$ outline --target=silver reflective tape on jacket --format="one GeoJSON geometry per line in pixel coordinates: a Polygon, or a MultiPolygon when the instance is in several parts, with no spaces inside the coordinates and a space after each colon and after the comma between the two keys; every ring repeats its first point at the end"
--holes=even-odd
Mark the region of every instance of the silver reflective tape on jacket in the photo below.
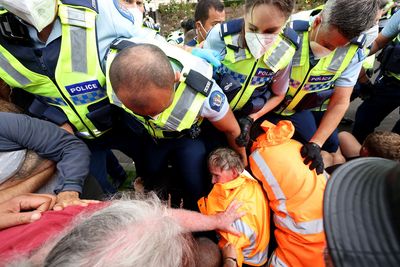
{"type": "Polygon", "coordinates": [[[78,27],[72,26],[70,27],[71,47],[71,57],[72,71],[75,72],[79,72],[86,73],[88,72],[87,59],[87,35],[86,30],[87,29],[78,27]]]}
{"type": "Polygon", "coordinates": [[[295,53],[292,60],[292,65],[295,66],[300,66],[302,53],[303,45],[304,33],[298,33],[300,41],[299,44],[298,48],[295,53]]]}
{"type": "Polygon", "coordinates": [[[343,62],[348,52],[351,47],[351,45],[348,45],[344,47],[340,47],[336,48],[335,53],[331,61],[329,67],[328,65],[328,70],[336,72],[339,69],[343,62]]]}
{"type": "Polygon", "coordinates": [[[249,246],[242,249],[243,257],[244,255],[244,260],[245,262],[254,264],[258,265],[263,263],[267,261],[268,257],[268,246],[262,251],[259,252],[252,256],[250,256],[253,252],[256,246],[257,235],[254,230],[243,221],[241,220],[236,220],[233,225],[235,229],[242,233],[248,238],[250,242],[249,246]]]}
{"type": "Polygon", "coordinates": [[[275,252],[271,255],[271,256],[268,263],[268,266],[275,267],[287,267],[289,266],[284,263],[286,262],[284,262],[277,256],[275,252]]]}
{"type": "Polygon", "coordinates": [[[86,73],[88,72],[87,61],[87,37],[86,28],[85,11],[67,7],[67,11],[68,17],[68,22],[70,25],[70,38],[72,70],[74,72],[79,72],[86,73]]]}
{"type": "Polygon", "coordinates": [[[240,61],[246,59],[246,50],[241,48],[239,48],[239,39],[240,35],[238,34],[234,34],[236,35],[232,35],[232,43],[233,45],[238,47],[238,51],[236,53],[236,51],[234,52],[235,60],[236,61],[240,61]]]}
{"type": "Polygon", "coordinates": [[[196,92],[187,86],[186,86],[183,92],[167,120],[164,127],[168,130],[174,131],[175,129],[176,131],[180,124],[187,112],[190,108],[197,94],[197,92],[196,92]]]}
{"type": "Polygon", "coordinates": [[[277,66],[279,62],[285,54],[287,50],[289,50],[291,47],[290,43],[286,42],[283,38],[272,52],[270,56],[266,59],[271,67],[276,66],[277,66]]]}
{"type": "Polygon", "coordinates": [[[302,222],[296,222],[289,214],[286,207],[286,198],[278,182],[272,173],[270,169],[262,157],[259,151],[254,151],[251,155],[267,182],[279,203],[278,210],[287,215],[284,217],[274,214],[274,220],[276,224],[290,230],[295,233],[302,234],[317,234],[323,232],[323,220],[321,219],[314,220],[302,222]]]}
{"type": "Polygon", "coordinates": [[[32,82],[25,76],[16,70],[12,65],[2,53],[0,53],[0,67],[3,68],[6,73],[10,76],[17,82],[23,86],[25,86],[32,82]]]}

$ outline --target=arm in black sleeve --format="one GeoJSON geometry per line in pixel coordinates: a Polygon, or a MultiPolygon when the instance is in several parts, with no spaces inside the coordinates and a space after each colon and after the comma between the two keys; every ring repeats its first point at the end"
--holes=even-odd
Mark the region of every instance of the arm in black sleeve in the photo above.
{"type": "Polygon", "coordinates": [[[56,191],[74,191],[81,192],[84,180],[89,173],[90,152],[84,143],[75,136],[56,126],[55,124],[19,114],[0,112],[0,149],[4,150],[15,150],[25,148],[33,150],[39,155],[43,157],[57,162],[57,167],[61,184],[56,191]]]}

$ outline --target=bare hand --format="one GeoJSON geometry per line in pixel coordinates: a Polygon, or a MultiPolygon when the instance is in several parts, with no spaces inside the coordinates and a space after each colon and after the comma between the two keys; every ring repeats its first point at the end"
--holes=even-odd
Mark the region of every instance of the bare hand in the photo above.
{"type": "Polygon", "coordinates": [[[222,255],[223,259],[229,258],[233,258],[236,259],[237,257],[236,249],[235,248],[233,244],[228,242],[229,243],[226,243],[222,249],[222,255]]]}
{"type": "Polygon", "coordinates": [[[68,132],[69,133],[73,135],[74,135],[74,132],[71,126],[68,122],[67,122],[63,124],[59,127],[61,128],[68,132]]]}
{"type": "Polygon", "coordinates": [[[60,192],[57,196],[57,200],[55,205],[53,209],[57,211],[62,210],[67,207],[76,205],[83,206],[88,206],[88,204],[93,203],[99,203],[99,201],[95,200],[83,200],[79,198],[79,194],[78,192],[70,191],[66,191],[64,192],[60,192]]]}
{"type": "Polygon", "coordinates": [[[56,201],[56,197],[52,195],[44,194],[23,194],[0,204],[0,217],[2,218],[0,221],[0,229],[2,229],[17,225],[29,223],[36,221],[41,218],[41,213],[45,211],[50,210],[54,206],[56,201]]]}
{"type": "Polygon", "coordinates": [[[235,200],[230,203],[230,204],[227,209],[223,212],[219,213],[213,216],[216,216],[218,221],[218,226],[217,230],[230,233],[234,235],[239,236],[242,234],[238,231],[232,226],[233,222],[245,215],[246,211],[238,212],[238,210],[242,205],[243,204],[235,200]]]}

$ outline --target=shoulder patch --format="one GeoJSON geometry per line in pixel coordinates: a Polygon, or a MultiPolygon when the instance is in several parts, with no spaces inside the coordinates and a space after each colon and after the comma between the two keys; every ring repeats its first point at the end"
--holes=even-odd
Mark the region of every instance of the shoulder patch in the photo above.
{"type": "Polygon", "coordinates": [[[238,18],[240,19],[235,19],[222,23],[221,24],[221,36],[222,38],[228,35],[234,34],[240,32],[242,29],[244,23],[244,19],[242,18],[238,18]]]}
{"type": "Polygon", "coordinates": [[[211,109],[217,111],[219,113],[225,101],[226,97],[222,92],[218,91],[213,91],[210,96],[209,98],[209,102],[211,109]]]}
{"type": "Polygon", "coordinates": [[[82,6],[91,9],[97,12],[98,14],[98,9],[97,0],[61,0],[62,3],[68,5],[79,6],[77,7],[82,6]]]}
{"type": "Polygon", "coordinates": [[[121,5],[119,0],[113,0],[114,5],[115,7],[122,16],[127,19],[133,23],[134,23],[134,19],[133,16],[128,10],[125,6],[121,5]]]}

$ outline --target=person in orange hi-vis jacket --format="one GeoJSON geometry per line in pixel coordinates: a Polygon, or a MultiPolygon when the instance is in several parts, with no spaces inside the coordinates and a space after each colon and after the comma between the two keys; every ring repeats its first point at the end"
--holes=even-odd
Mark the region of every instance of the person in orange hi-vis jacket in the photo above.
{"type": "Polygon", "coordinates": [[[252,153],[249,158],[251,170],[256,178],[260,180],[267,194],[276,229],[274,233],[277,243],[277,247],[269,259],[268,266],[325,266],[323,254],[326,244],[323,222],[323,194],[327,180],[325,174],[317,175],[315,170],[311,171],[303,162],[300,152],[302,144],[291,139],[295,130],[292,122],[284,120],[275,125],[267,121],[260,125],[265,133],[258,137],[251,148],[252,153]]]}
{"type": "Polygon", "coordinates": [[[239,201],[242,205],[239,210],[246,211],[246,215],[235,221],[233,227],[241,233],[240,237],[232,234],[221,231],[217,232],[220,236],[219,245],[222,249],[228,242],[235,247],[237,258],[229,257],[223,261],[231,260],[227,266],[241,266],[244,264],[248,266],[263,266],[267,263],[268,257],[268,247],[270,235],[270,220],[268,204],[266,195],[258,181],[251,176],[248,172],[244,170],[244,165],[239,155],[233,150],[226,148],[219,148],[211,153],[208,160],[209,170],[212,176],[213,189],[208,196],[200,199],[198,203],[201,213],[210,215],[225,211],[232,201],[239,201]]]}

